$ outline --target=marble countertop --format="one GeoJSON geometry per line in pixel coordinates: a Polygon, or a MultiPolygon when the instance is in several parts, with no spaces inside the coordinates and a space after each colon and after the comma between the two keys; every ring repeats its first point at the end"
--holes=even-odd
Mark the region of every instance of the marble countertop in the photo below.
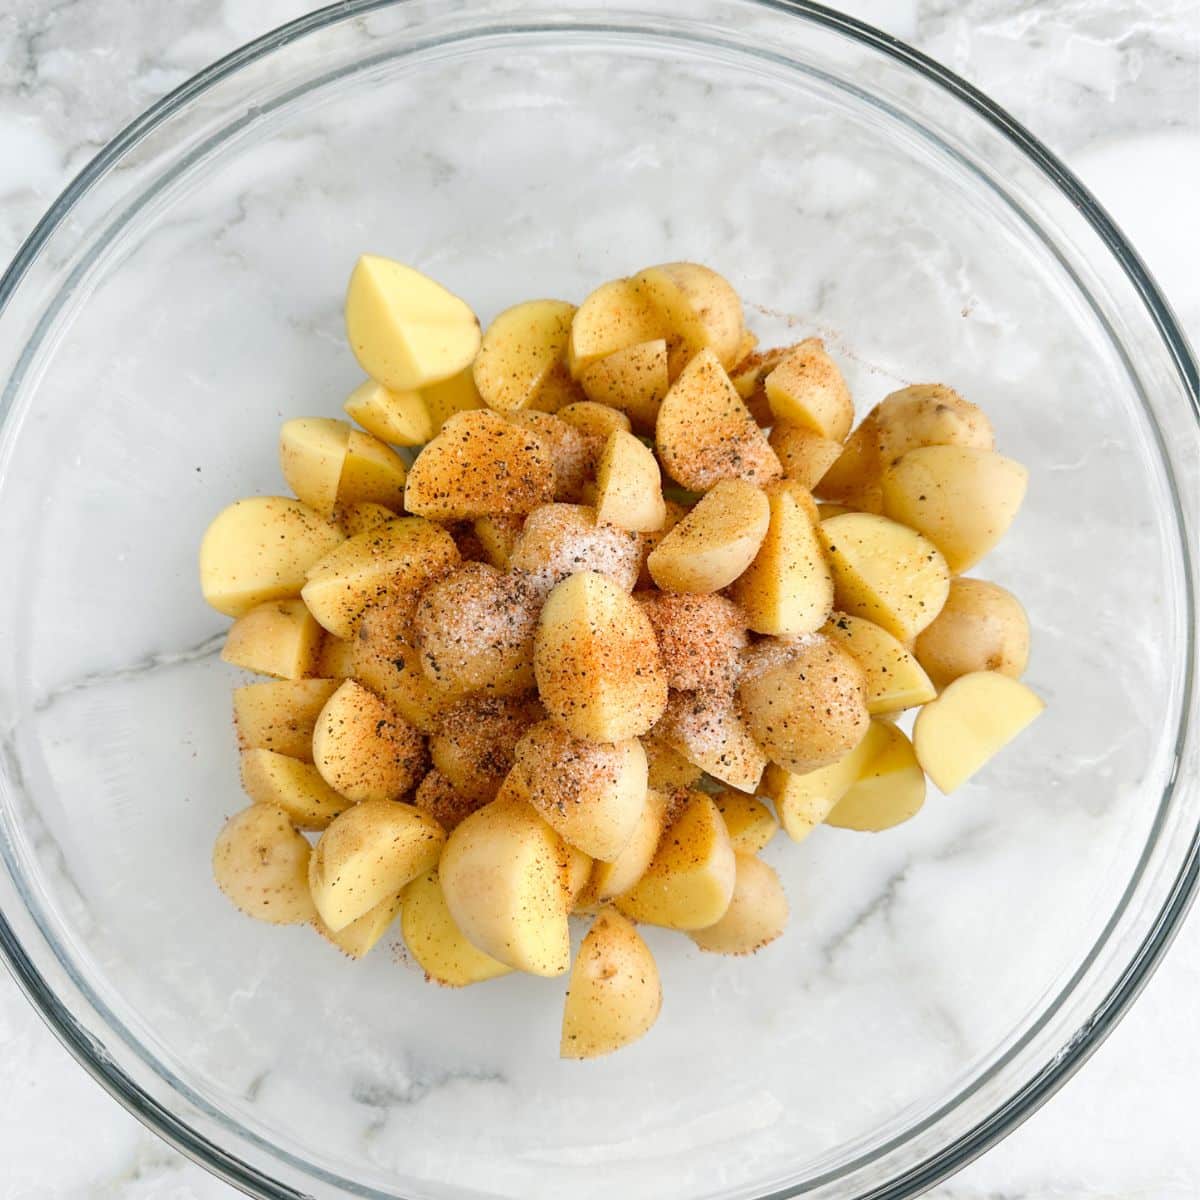
{"type": "MultiPolygon", "coordinates": [[[[1193,208],[1200,189],[1200,20],[1194,0],[856,0],[844,7],[941,59],[1009,108],[1066,159],[1117,218],[1156,274],[1194,340],[1200,339],[1200,234],[1193,208]]],[[[0,261],[10,256],[66,181],[132,116],[210,61],[258,34],[315,7],[301,0],[92,0],[9,0],[0,16],[0,261]]],[[[1200,1095],[1200,1041],[1194,1021],[1200,985],[1200,919],[1193,917],[1131,1013],[1075,1079],[1011,1137],[931,1194],[943,1200],[1048,1200],[1052,1197],[1194,1197],[1200,1194],[1200,1147],[1194,1118],[1200,1095]]],[[[111,1200],[204,1200],[236,1194],[160,1142],[107,1096],[65,1053],[7,977],[0,976],[0,1200],[101,1197],[111,1200]]]]}

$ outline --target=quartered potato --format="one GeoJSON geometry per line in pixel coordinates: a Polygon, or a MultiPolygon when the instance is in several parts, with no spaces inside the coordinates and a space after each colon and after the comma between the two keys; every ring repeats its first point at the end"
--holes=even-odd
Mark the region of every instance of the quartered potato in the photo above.
{"type": "Polygon", "coordinates": [[[516,305],[499,314],[484,333],[479,352],[474,362],[474,379],[480,395],[489,408],[499,412],[513,412],[529,408],[552,412],[578,397],[567,367],[567,349],[575,307],[568,302],[555,300],[533,300],[516,305]]]}
{"type": "Polygon", "coordinates": [[[373,501],[359,501],[350,504],[340,505],[335,509],[334,519],[341,527],[348,538],[379,527],[395,519],[398,514],[387,506],[373,501]]]}
{"type": "Polygon", "coordinates": [[[477,695],[463,699],[444,712],[428,742],[433,764],[457,791],[482,804],[494,798],[513,764],[518,743],[546,714],[534,695],[511,697],[477,695]]]}
{"type": "Polygon", "coordinates": [[[509,565],[512,570],[526,572],[546,592],[573,574],[588,570],[604,575],[625,591],[632,591],[637,581],[642,557],[640,540],[637,534],[619,527],[598,522],[595,510],[588,506],[555,503],[541,506],[530,513],[510,553],[509,565]]]}
{"type": "Polygon", "coordinates": [[[611,862],[596,860],[591,866],[586,884],[576,899],[577,909],[587,909],[603,903],[629,890],[642,878],[655,855],[667,822],[668,808],[666,796],[659,790],[647,790],[636,827],[619,853],[611,862]]]}
{"type": "Polygon", "coordinates": [[[727,280],[706,266],[689,262],[676,262],[646,268],[633,277],[633,282],[660,317],[665,327],[671,378],[677,377],[695,355],[709,350],[727,370],[732,368],[742,354],[744,329],[742,305],[739,296],[727,280]]]}
{"type": "Polygon", "coordinates": [[[473,366],[469,363],[464,369],[448,378],[421,388],[419,393],[426,406],[433,425],[433,436],[437,435],[449,419],[462,412],[478,410],[485,407],[474,381],[473,366]]]}
{"type": "Polygon", "coordinates": [[[925,776],[907,736],[894,725],[882,723],[883,744],[825,819],[828,825],[862,831],[878,831],[890,828],[914,816],[922,807],[925,796],[925,776]]]}
{"type": "Polygon", "coordinates": [[[343,405],[345,412],[369,433],[384,443],[408,447],[423,445],[432,439],[436,432],[435,423],[428,404],[419,391],[390,391],[374,380],[367,380],[352,392],[343,405]]]}
{"type": "Polygon", "coordinates": [[[768,760],[764,747],[738,711],[732,692],[672,692],[665,711],[655,730],[655,734],[706,773],[736,789],[747,791],[755,791],[768,760]]]}
{"type": "Polygon", "coordinates": [[[828,440],[840,443],[845,439],[853,423],[853,403],[844,379],[819,338],[809,338],[792,348],[765,378],[764,385],[771,412],[778,421],[808,429],[828,440]]]}
{"type": "Polygon", "coordinates": [[[266,601],[238,618],[228,632],[221,655],[223,661],[253,672],[290,680],[317,674],[323,632],[300,598],[266,601]]]}
{"type": "Polygon", "coordinates": [[[327,518],[332,514],[337,500],[338,485],[347,453],[351,426],[343,421],[327,418],[308,417],[289,420],[281,427],[279,449],[281,470],[287,483],[299,500],[327,518]]]}
{"type": "Polygon", "coordinates": [[[732,897],[724,915],[713,925],[690,932],[691,940],[704,951],[729,955],[744,955],[754,953],[775,939],[782,933],[789,914],[789,906],[778,876],[774,869],[750,853],[735,852],[736,874],[732,897]]]}
{"type": "Polygon", "coordinates": [[[624,413],[638,430],[653,433],[660,405],[669,387],[667,341],[660,339],[627,346],[593,362],[579,372],[579,381],[589,401],[601,404],[624,413]]]}
{"type": "Polygon", "coordinates": [[[352,805],[352,801],[330,788],[313,764],[270,750],[258,748],[242,750],[241,755],[241,779],[243,788],[254,802],[272,806],[283,811],[296,829],[323,830],[334,817],[352,805]]]}
{"type": "Polygon", "coordinates": [[[401,895],[386,897],[361,916],[337,931],[330,929],[318,916],[313,924],[317,932],[350,958],[361,959],[381,940],[391,926],[401,907],[401,895]]]}
{"type": "Polygon", "coordinates": [[[700,691],[731,695],[740,667],[740,654],[748,642],[746,618],[741,608],[724,596],[713,594],[648,591],[634,594],[653,627],[670,690],[700,691]]]}
{"type": "Polygon", "coordinates": [[[275,924],[303,924],[313,919],[315,912],[308,884],[309,842],[294,829],[284,810],[265,804],[254,804],[227,820],[217,839],[212,860],[214,877],[219,888],[240,911],[259,920],[275,924]]]}
{"type": "MultiPolygon", "coordinates": [[[[508,420],[538,437],[553,467],[553,496],[555,500],[574,502],[580,499],[595,470],[596,460],[595,448],[589,438],[559,415],[535,410],[520,410],[506,415],[508,420]]],[[[496,514],[503,517],[511,514],[496,514]]]]}
{"type": "Polygon", "coordinates": [[[713,798],[725,822],[735,853],[756,854],[768,844],[779,829],[779,822],[769,808],[758,797],[739,791],[727,789],[714,793],[713,798]]]}
{"type": "Polygon", "coordinates": [[[337,679],[302,679],[253,684],[235,688],[233,695],[234,721],[239,747],[243,749],[262,748],[311,762],[313,732],[318,715],[339,685],[337,679]]]}
{"type": "Polygon", "coordinates": [[[768,439],[780,462],[785,478],[793,481],[810,490],[816,488],[826,473],[843,451],[843,442],[828,438],[809,428],[778,422],[772,429],[768,439]]]}
{"type": "Polygon", "coordinates": [[[445,900],[437,871],[433,870],[418,876],[405,887],[402,899],[401,929],[408,950],[429,979],[448,987],[463,987],[511,973],[512,968],[477,949],[463,934],[455,923],[445,900]]]}
{"type": "Polygon", "coordinates": [[[943,688],[963,675],[979,671],[996,671],[1017,679],[1023,674],[1029,658],[1030,632],[1025,609],[1012,594],[997,584],[977,579],[959,577],[952,580],[946,602],[934,621],[917,636],[913,652],[935,687],[943,688]]]}
{"type": "Polygon", "coordinates": [[[632,279],[617,279],[602,285],[586,297],[573,316],[568,350],[571,373],[578,379],[590,365],[615,353],[636,345],[663,339],[667,332],[665,322],[650,302],[649,298],[632,279]]]}
{"type": "Polygon", "coordinates": [[[928,702],[937,694],[934,686],[916,658],[892,634],[865,619],[838,613],[820,630],[824,635],[842,644],[864,670],[867,708],[872,715],[893,713],[928,702]]]}
{"type": "Polygon", "coordinates": [[[368,502],[379,504],[397,512],[404,507],[407,472],[405,463],[396,452],[373,435],[352,429],[349,434],[346,454],[338,484],[337,499],[340,504],[350,505],[368,502]]]}
{"type": "Polygon", "coordinates": [[[596,515],[599,523],[616,526],[634,532],[650,532],[661,528],[666,522],[666,509],[662,493],[661,473],[652,451],[630,433],[615,430],[610,436],[598,461],[596,475],[596,515]]]}

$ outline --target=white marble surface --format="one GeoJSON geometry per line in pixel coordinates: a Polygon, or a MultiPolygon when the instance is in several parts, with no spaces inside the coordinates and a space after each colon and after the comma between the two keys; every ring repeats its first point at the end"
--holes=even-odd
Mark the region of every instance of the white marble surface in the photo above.
{"type": "MultiPolygon", "coordinates": [[[[1200,286],[1194,277],[1200,242],[1189,199],[1200,187],[1196,7],[1167,0],[1054,0],[971,0],[966,5],[904,0],[858,5],[854,11],[947,61],[1005,104],[1064,155],[1109,206],[1154,268],[1194,337],[1200,334],[1200,286]]],[[[126,119],[209,60],[309,6],[287,0],[162,4],[145,0],[9,0],[0,25],[0,255],[10,254],[60,187],[126,119]]],[[[1200,1193],[1200,1145],[1193,1117],[1200,1094],[1200,1043],[1193,1018],[1200,977],[1200,923],[1193,919],[1137,1006],[1081,1074],[1016,1134],[934,1193],[953,1198],[1192,1197],[1200,1193]]],[[[34,1197],[202,1198],[233,1194],[145,1132],[77,1068],[6,979],[0,982],[0,1200],[34,1197]]]]}

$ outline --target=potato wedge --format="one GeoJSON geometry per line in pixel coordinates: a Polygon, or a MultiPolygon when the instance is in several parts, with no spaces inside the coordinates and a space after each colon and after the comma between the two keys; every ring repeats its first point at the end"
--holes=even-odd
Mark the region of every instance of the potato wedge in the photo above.
{"type": "Polygon", "coordinates": [[[356,960],[363,958],[387,933],[401,907],[401,895],[395,895],[381,901],[361,916],[338,931],[331,930],[318,915],[314,922],[314,926],[319,934],[349,957],[356,960]]]}
{"type": "Polygon", "coordinates": [[[765,389],[765,379],[795,347],[786,346],[766,349],[743,357],[730,372],[731,381],[757,424],[764,427],[775,425],[776,419],[770,408],[765,389]]]}
{"type": "Polygon", "coordinates": [[[331,789],[312,764],[271,750],[256,748],[241,751],[241,780],[243,788],[255,803],[266,804],[283,811],[296,829],[323,830],[332,819],[351,805],[352,801],[331,789]]]}
{"type": "Polygon", "coordinates": [[[299,500],[327,518],[332,514],[337,500],[338,485],[346,458],[351,427],[347,422],[327,418],[308,417],[289,420],[281,427],[279,445],[280,466],[285,480],[299,500]]]}
{"type": "Polygon", "coordinates": [[[361,501],[345,505],[340,505],[335,509],[334,518],[344,531],[347,537],[351,538],[369,530],[375,529],[395,519],[399,514],[384,505],[373,501],[361,501]]]}
{"type": "Polygon", "coordinates": [[[827,824],[841,828],[863,831],[882,831],[913,817],[923,805],[925,796],[925,776],[907,736],[893,724],[880,722],[885,740],[881,750],[872,757],[855,781],[825,818],[827,824]]]}
{"type": "Polygon", "coordinates": [[[558,501],[575,502],[580,499],[586,485],[591,481],[596,465],[596,451],[591,441],[572,425],[556,414],[533,410],[524,410],[506,414],[506,419],[538,437],[552,464],[553,474],[553,498],[558,501]]]}
{"type": "Polygon", "coordinates": [[[708,267],[693,262],[674,262],[646,268],[633,277],[633,281],[659,315],[668,331],[666,337],[671,378],[676,378],[697,353],[709,349],[727,370],[737,362],[743,343],[744,325],[741,299],[726,279],[708,267]]]}
{"type": "Polygon", "coordinates": [[[691,940],[704,951],[727,955],[745,955],[757,952],[781,934],[788,918],[789,908],[782,885],[774,869],[750,853],[735,852],[736,876],[732,898],[724,916],[712,926],[690,932],[691,940]]]}
{"type": "Polygon", "coordinates": [[[667,332],[665,323],[642,290],[631,279],[617,279],[604,284],[588,295],[573,316],[568,347],[568,360],[571,372],[577,380],[592,363],[632,346],[663,339],[667,332]]]}
{"type": "Polygon", "coordinates": [[[810,490],[814,489],[843,451],[843,443],[826,437],[810,429],[779,422],[771,430],[768,441],[779,459],[785,478],[793,481],[810,490]]]}
{"type": "Polygon", "coordinates": [[[553,412],[575,397],[566,360],[566,354],[575,307],[568,302],[556,300],[534,300],[518,304],[500,313],[485,331],[473,369],[476,386],[487,407],[499,412],[514,412],[529,408],[553,412]]]}
{"type": "Polygon", "coordinates": [[[475,385],[472,365],[468,364],[463,370],[447,379],[420,389],[420,394],[429,413],[433,426],[433,436],[438,435],[448,420],[459,413],[483,409],[485,405],[475,385]]]}
{"type": "Polygon", "coordinates": [[[638,430],[653,432],[661,403],[669,387],[667,341],[660,339],[627,346],[591,363],[580,372],[579,381],[589,400],[623,412],[638,430]]]}
{"type": "Polygon", "coordinates": [[[651,789],[663,793],[672,793],[680,789],[690,789],[698,782],[704,772],[655,733],[645,736],[641,739],[648,761],[648,784],[651,789]]]}
{"type": "Polygon", "coordinates": [[[311,763],[313,732],[318,715],[339,685],[336,679],[303,679],[244,685],[233,690],[234,721],[239,747],[245,749],[263,748],[311,763]]]}
{"type": "Polygon", "coordinates": [[[714,692],[726,695],[731,694],[740,666],[740,653],[748,643],[746,617],[738,605],[722,596],[713,594],[648,591],[636,593],[634,597],[648,617],[655,633],[669,688],[674,690],[714,692]]]}
{"type": "Polygon", "coordinates": [[[436,434],[434,420],[427,403],[419,391],[390,391],[374,380],[367,380],[352,392],[343,405],[344,411],[366,431],[384,443],[408,447],[420,446],[431,440],[436,434]]]}
{"type": "Polygon", "coordinates": [[[340,680],[354,676],[354,642],[325,633],[323,637],[315,669],[312,674],[323,679],[340,680]]]}
{"type": "Polygon", "coordinates": [[[631,889],[644,875],[655,854],[666,826],[667,814],[667,799],[660,791],[650,790],[646,794],[638,822],[629,839],[618,855],[610,862],[599,860],[592,863],[587,882],[576,899],[576,909],[587,910],[605,902],[631,889]]]}
{"type": "Polygon", "coordinates": [[[347,505],[370,502],[398,511],[404,506],[407,471],[405,463],[395,451],[371,434],[353,429],[349,432],[346,455],[338,483],[337,498],[339,503],[347,505]]]}
{"type": "Polygon", "coordinates": [[[662,493],[662,479],[658,464],[652,451],[629,432],[614,431],[610,436],[598,461],[596,475],[596,516],[601,524],[612,525],[634,532],[650,532],[661,528],[666,522],[666,509],[662,493]]]}
{"type": "Polygon", "coordinates": [[[823,438],[839,443],[845,440],[853,423],[853,404],[849,390],[839,369],[825,350],[820,338],[809,338],[790,349],[783,359],[765,378],[764,385],[769,405],[775,418],[789,425],[810,429],[823,438]]]}
{"type": "Polygon", "coordinates": [[[315,912],[307,881],[310,852],[308,841],[293,829],[286,812],[267,804],[254,804],[227,820],[217,838],[212,860],[214,877],[219,888],[242,913],[273,924],[303,924],[313,919],[315,912]]]}
{"type": "Polygon", "coordinates": [[[509,563],[511,570],[527,572],[545,592],[578,571],[593,571],[606,576],[625,591],[632,591],[638,578],[641,560],[641,547],[638,535],[616,526],[599,524],[594,509],[587,506],[555,503],[541,506],[530,513],[510,554],[509,563]]]}
{"type": "Polygon", "coordinates": [[[1025,610],[1015,596],[1000,586],[983,580],[960,577],[952,580],[946,602],[934,621],[917,636],[913,652],[935,687],[943,688],[963,675],[979,671],[996,671],[1017,679],[1023,674],[1029,658],[1030,632],[1025,610]]]}
{"type": "Polygon", "coordinates": [[[511,973],[512,968],[480,951],[468,941],[456,924],[445,901],[437,871],[433,870],[419,876],[405,886],[402,901],[401,929],[408,949],[428,979],[449,987],[463,987],[511,973]]]}
{"type": "Polygon", "coordinates": [[[497,514],[487,517],[477,518],[472,525],[488,562],[499,570],[506,571],[510,568],[511,555],[525,525],[525,517],[521,514],[497,514]]]}
{"type": "Polygon", "coordinates": [[[250,671],[283,679],[297,679],[316,674],[323,632],[300,598],[269,601],[256,607],[237,619],[227,634],[221,657],[223,661],[250,671]]]}
{"type": "Polygon", "coordinates": [[[428,744],[433,764],[457,791],[474,802],[483,803],[494,798],[513,765],[518,744],[545,715],[536,697],[471,696],[458,702],[444,713],[428,744]]]}
{"type": "Polygon", "coordinates": [[[774,814],[758,797],[734,790],[726,789],[714,794],[713,798],[725,822],[732,846],[736,853],[757,854],[768,844],[778,831],[779,823],[774,814]]]}
{"type": "Polygon", "coordinates": [[[865,676],[867,709],[872,716],[896,712],[928,702],[937,694],[934,686],[916,658],[891,634],[877,625],[862,618],[838,613],[820,630],[824,635],[842,644],[862,667],[865,676]]]}
{"type": "Polygon", "coordinates": [[[740,714],[730,693],[704,692],[673,692],[655,733],[696,766],[708,774],[736,789],[751,792],[757,788],[768,758],[740,714]]]}

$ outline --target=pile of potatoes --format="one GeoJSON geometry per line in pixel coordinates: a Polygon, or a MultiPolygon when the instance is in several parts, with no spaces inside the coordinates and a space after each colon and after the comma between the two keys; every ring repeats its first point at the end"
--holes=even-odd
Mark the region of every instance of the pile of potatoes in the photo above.
{"type": "Polygon", "coordinates": [[[985,414],[945,385],[909,386],[882,399],[855,428],[848,385],[818,338],[759,352],[730,283],[700,264],[670,263],[604,284],[579,304],[537,299],[502,312],[484,333],[465,302],[404,264],[364,256],[353,271],[346,302],[347,338],[369,378],[344,404],[351,423],[322,416],[286,421],[279,442],[283,475],[295,497],[254,497],[231,504],[209,526],[199,554],[204,598],[234,620],[222,657],[273,680],[236,688],[234,709],[244,786],[253,803],[225,824],[213,853],[216,882],[241,911],[273,923],[310,923],[352,957],[365,955],[399,915],[406,947],[432,980],[458,987],[516,971],[569,978],[560,1053],[577,1059],[609,1052],[645,1034],[662,1006],[658,971],[637,924],[681,930],[705,951],[749,954],[780,935],[789,910],[777,873],[757,856],[780,827],[798,841],[819,824],[873,832],[909,819],[923,806],[927,776],[945,793],[957,788],[1035,717],[1043,705],[1021,682],[1030,636],[1022,605],[999,585],[965,576],[1005,533],[1024,497],[1026,470],[996,452],[985,414]],[[592,925],[571,965],[569,916],[591,914],[592,925]],[[910,740],[896,717],[918,708],[910,740]]]}

